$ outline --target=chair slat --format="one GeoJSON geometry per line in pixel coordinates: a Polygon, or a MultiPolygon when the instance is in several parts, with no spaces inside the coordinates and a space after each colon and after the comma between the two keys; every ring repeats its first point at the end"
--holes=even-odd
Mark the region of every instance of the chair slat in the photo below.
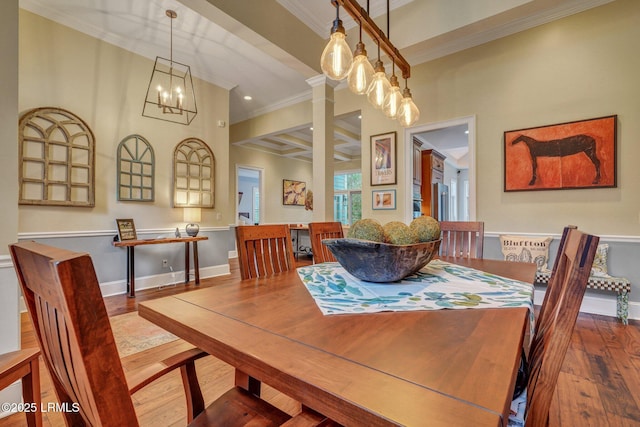
{"type": "Polygon", "coordinates": [[[242,279],[261,277],[266,277],[295,268],[295,263],[289,226],[285,224],[270,225],[236,226],[236,235],[240,268],[242,279]]]}
{"type": "Polygon", "coordinates": [[[308,225],[313,257],[313,263],[332,262],[337,261],[331,252],[322,242],[323,239],[343,238],[344,234],[342,224],[339,222],[313,222],[308,225]]]}
{"type": "Polygon", "coordinates": [[[441,234],[440,255],[445,256],[451,256],[469,258],[483,258],[484,226],[484,222],[462,221],[440,221],[441,234]]]}

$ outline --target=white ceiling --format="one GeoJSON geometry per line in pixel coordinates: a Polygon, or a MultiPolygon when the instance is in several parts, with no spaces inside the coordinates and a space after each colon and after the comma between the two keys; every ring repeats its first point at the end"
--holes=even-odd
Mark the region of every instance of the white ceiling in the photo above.
{"type": "MultiPolygon", "coordinates": [[[[170,19],[164,14],[167,9],[175,10],[179,15],[173,24],[173,60],[190,65],[192,75],[230,90],[230,122],[235,123],[266,112],[310,98],[310,87],[305,80],[319,73],[319,51],[317,65],[310,65],[271,42],[269,37],[243,25],[241,17],[231,17],[215,4],[226,2],[215,0],[20,0],[20,7],[42,16],[153,60],[157,56],[168,57],[169,51],[170,19]],[[252,101],[244,101],[244,95],[251,95],[252,101]]],[[[391,0],[390,38],[410,64],[414,65],[511,34],[609,2],[614,0],[430,0],[391,0]]],[[[319,40],[328,38],[331,22],[335,17],[335,10],[328,0],[235,0],[245,2],[249,11],[253,1],[272,1],[271,11],[283,6],[317,34],[319,40]]],[[[294,158],[310,160],[311,142],[309,124],[296,129],[285,129],[281,132],[251,141],[237,141],[240,144],[294,158]]],[[[336,161],[354,159],[359,156],[360,131],[357,116],[336,122],[336,161]]],[[[370,12],[382,29],[386,29],[386,0],[370,0],[370,12]]],[[[348,29],[354,25],[345,12],[340,15],[348,29]]]]}
{"type": "Polygon", "coordinates": [[[454,167],[458,169],[468,169],[469,165],[468,152],[468,128],[467,124],[456,125],[415,134],[412,136],[423,143],[422,149],[434,149],[445,156],[445,161],[449,163],[454,167]]]}

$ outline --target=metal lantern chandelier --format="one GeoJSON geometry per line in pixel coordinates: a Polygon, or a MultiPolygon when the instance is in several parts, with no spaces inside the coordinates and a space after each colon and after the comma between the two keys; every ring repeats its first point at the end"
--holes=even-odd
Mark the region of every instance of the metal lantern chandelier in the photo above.
{"type": "Polygon", "coordinates": [[[321,57],[321,67],[325,75],[334,80],[348,79],[349,87],[355,94],[366,94],[369,100],[374,107],[382,110],[387,117],[398,120],[402,126],[408,127],[414,124],[419,118],[419,111],[412,98],[411,93],[407,85],[407,80],[410,76],[410,66],[389,39],[389,0],[387,0],[387,36],[383,33],[368,13],[368,0],[366,10],[360,6],[357,0],[331,0],[332,5],[336,8],[336,17],[331,32],[331,38],[324,50],[321,57]],[[345,31],[339,16],[340,6],[359,24],[360,38],[353,56],[345,40],[345,31]],[[362,42],[362,29],[376,42],[378,50],[378,58],[374,69],[366,56],[366,51],[362,42]],[[390,82],[387,77],[380,56],[381,48],[393,62],[393,73],[390,82]],[[399,68],[405,81],[405,89],[401,93],[395,71],[395,67],[399,68]]]}
{"type": "Polygon", "coordinates": [[[171,23],[170,44],[170,56],[168,60],[157,56],[148,87],[142,115],[148,117],[189,125],[197,113],[197,109],[190,67],[186,65],[173,61],[173,20],[178,16],[174,10],[167,10],[166,14],[170,19],[171,23]]]}

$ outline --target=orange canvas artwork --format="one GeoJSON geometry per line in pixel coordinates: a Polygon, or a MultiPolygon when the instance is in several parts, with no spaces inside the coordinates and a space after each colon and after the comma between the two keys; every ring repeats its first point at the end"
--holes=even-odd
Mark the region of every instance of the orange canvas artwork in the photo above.
{"type": "Polygon", "coordinates": [[[616,187],[616,115],[593,119],[504,132],[504,191],[510,191],[565,189],[616,187]]]}

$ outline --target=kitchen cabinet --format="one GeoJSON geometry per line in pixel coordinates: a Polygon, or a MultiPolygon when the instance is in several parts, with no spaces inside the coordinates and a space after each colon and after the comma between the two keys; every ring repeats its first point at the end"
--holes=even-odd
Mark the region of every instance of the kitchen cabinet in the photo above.
{"type": "Polygon", "coordinates": [[[421,150],[422,186],[421,184],[422,208],[422,214],[425,215],[433,216],[431,211],[432,207],[432,199],[433,183],[444,183],[444,164],[445,156],[433,149],[421,150]]]}

